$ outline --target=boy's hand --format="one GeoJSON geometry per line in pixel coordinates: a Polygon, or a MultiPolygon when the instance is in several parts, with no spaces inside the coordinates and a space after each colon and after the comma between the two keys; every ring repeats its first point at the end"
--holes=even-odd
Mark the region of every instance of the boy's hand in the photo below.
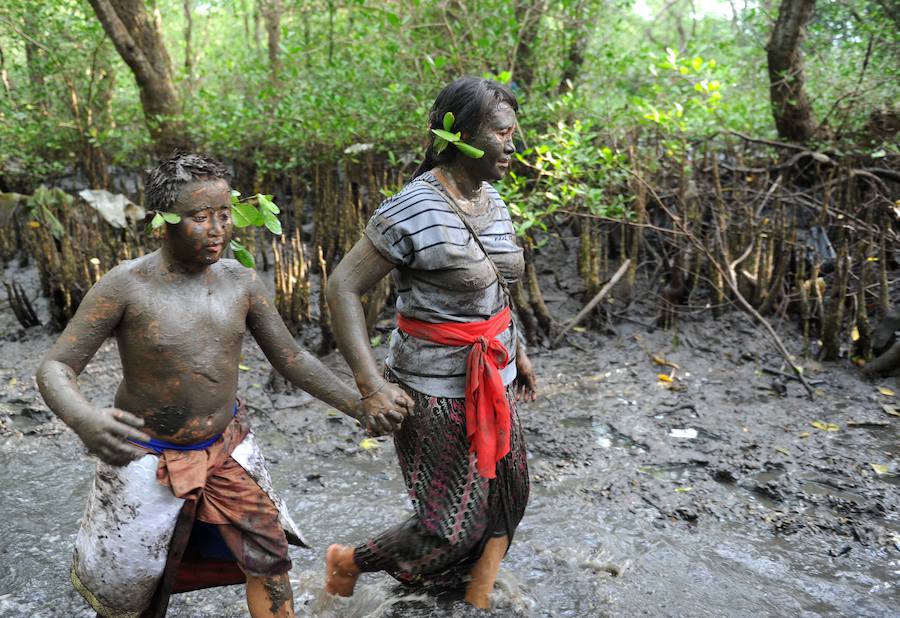
{"type": "Polygon", "coordinates": [[[517,375],[515,381],[515,395],[516,401],[536,401],[537,383],[531,361],[521,348],[517,352],[516,363],[517,375]]]}
{"type": "Polygon", "coordinates": [[[138,429],[144,425],[144,421],[131,413],[115,408],[96,409],[89,417],[81,419],[75,430],[90,453],[95,455],[108,464],[115,466],[124,466],[133,460],[146,454],[146,452],[127,442],[127,438],[148,442],[152,438],[138,429]]]}
{"type": "Polygon", "coordinates": [[[370,435],[377,436],[391,433],[399,429],[405,416],[412,411],[414,402],[401,388],[391,383],[385,383],[375,392],[361,400],[361,414],[358,419],[370,435]]]}

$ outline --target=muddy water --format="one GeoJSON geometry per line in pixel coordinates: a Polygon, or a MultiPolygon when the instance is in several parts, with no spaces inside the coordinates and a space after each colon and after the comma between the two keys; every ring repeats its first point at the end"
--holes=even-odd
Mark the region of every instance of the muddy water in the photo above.
{"type": "MultiPolygon", "coordinates": [[[[709,616],[850,615],[883,616],[897,613],[900,553],[889,545],[865,545],[834,535],[806,533],[778,535],[755,519],[734,514],[746,511],[777,513],[782,504],[741,483],[710,481],[704,465],[658,444],[668,432],[654,432],[657,421],[645,409],[659,394],[641,389],[627,367],[575,355],[563,359],[537,358],[546,395],[522,412],[531,445],[532,499],[512,550],[504,563],[493,599],[495,615],[531,616],[674,615],[709,616]],[[689,497],[705,483],[712,483],[713,504],[727,504],[727,509],[695,503],[665,503],[669,496],[657,488],[681,488],[672,497],[689,497]],[[688,509],[685,517],[660,514],[688,509]]],[[[406,498],[389,440],[369,452],[358,447],[362,434],[304,397],[270,396],[268,410],[255,416],[256,431],[271,461],[273,477],[315,550],[294,550],[293,588],[299,615],[334,616],[477,616],[453,596],[438,599],[406,593],[384,575],[363,575],[355,597],[346,601],[322,595],[322,552],[330,541],[354,542],[406,516],[406,498]]],[[[92,467],[68,433],[38,419],[18,418],[17,425],[28,434],[9,432],[0,445],[0,494],[0,616],[93,616],[68,584],[67,567],[92,467]]],[[[246,616],[240,587],[179,595],[173,599],[170,616],[246,616]]],[[[852,498],[855,490],[831,488],[827,472],[801,481],[808,492],[852,498]]],[[[255,369],[244,381],[250,403],[267,400],[256,382],[265,372],[255,369]]],[[[763,485],[789,473],[787,468],[757,474],[756,482],[763,485]]],[[[100,367],[115,350],[108,343],[101,352],[100,367]]],[[[896,440],[887,440],[879,447],[896,451],[896,440]]],[[[102,370],[86,378],[103,384],[102,370]]],[[[850,448],[839,442],[826,448],[850,448]]]]}
{"type": "MultiPolygon", "coordinates": [[[[900,398],[879,393],[878,385],[900,391],[894,382],[865,383],[847,362],[825,367],[807,362],[807,376],[818,381],[817,400],[809,401],[795,381],[780,382],[761,369],[781,366],[766,340],[739,316],[683,323],[678,334],[619,324],[615,333],[571,335],[573,346],[533,355],[542,393],[538,402],[521,407],[532,478],[531,503],[501,571],[492,599],[495,616],[900,616],[900,475],[900,419],[884,414],[882,405],[900,406],[900,398]],[[834,423],[838,431],[823,431],[811,426],[815,422],[834,423]],[[678,368],[653,364],[651,354],[676,364],[678,368]]],[[[452,595],[436,598],[407,593],[382,574],[363,575],[353,599],[332,599],[321,594],[324,550],[330,542],[357,542],[408,515],[407,499],[389,439],[370,451],[359,447],[362,432],[304,395],[278,394],[265,387],[270,369],[257,346],[247,341],[240,383],[275,482],[315,550],[293,550],[292,580],[298,615],[334,617],[391,616],[478,616],[452,595]]],[[[72,434],[48,413],[34,387],[33,372],[55,335],[37,328],[18,336],[8,312],[0,313],[0,564],[0,617],[93,617],[68,582],[68,563],[93,468],[72,434]]],[[[170,617],[239,617],[247,615],[240,586],[174,596],[170,617]]],[[[108,405],[121,374],[114,342],[107,342],[78,380],[86,395],[99,405],[108,405]]],[[[628,317],[649,324],[653,311],[632,307],[628,317]]],[[[788,345],[799,352],[799,341],[783,326],[788,345]]],[[[339,371],[343,362],[333,357],[326,360],[339,371]]]]}

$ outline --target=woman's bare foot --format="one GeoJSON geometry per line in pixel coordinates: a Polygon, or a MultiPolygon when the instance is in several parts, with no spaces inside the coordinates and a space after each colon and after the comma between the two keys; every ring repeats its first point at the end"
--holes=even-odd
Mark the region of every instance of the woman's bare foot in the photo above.
{"type": "Polygon", "coordinates": [[[325,591],[330,594],[335,594],[347,597],[352,596],[356,581],[361,573],[353,558],[354,548],[349,546],[333,544],[326,550],[326,558],[325,591]]]}

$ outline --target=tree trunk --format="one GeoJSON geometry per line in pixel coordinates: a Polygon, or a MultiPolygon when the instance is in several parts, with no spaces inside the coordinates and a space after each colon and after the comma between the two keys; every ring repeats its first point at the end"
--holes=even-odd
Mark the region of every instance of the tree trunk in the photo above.
{"type": "Polygon", "coordinates": [[[194,58],[192,41],[193,25],[191,0],[183,0],[183,9],[185,20],[184,36],[185,46],[185,76],[188,87],[188,92],[193,92],[195,77],[194,70],[194,58]]]}
{"type": "Polygon", "coordinates": [[[573,8],[573,15],[568,29],[569,33],[568,37],[567,54],[563,64],[563,70],[558,88],[558,93],[563,94],[573,89],[575,81],[584,61],[584,54],[589,38],[587,24],[590,20],[585,14],[587,10],[584,2],[577,2],[573,8]]]}
{"type": "Polygon", "coordinates": [[[511,64],[513,78],[525,91],[529,91],[534,79],[534,62],[532,57],[541,19],[546,7],[546,0],[520,0],[515,7],[515,19],[519,26],[515,55],[511,64]]]}
{"type": "Polygon", "coordinates": [[[770,95],[773,114],[778,134],[784,139],[804,143],[814,135],[815,127],[812,117],[810,104],[804,89],[803,57],[801,47],[805,32],[805,28],[811,17],[815,6],[815,0],[783,0],[767,46],[768,69],[770,82],[770,95]]]}
{"type": "Polygon", "coordinates": [[[179,110],[179,102],[173,82],[171,61],[164,44],[157,14],[150,16],[142,0],[89,0],[97,16],[120,55],[132,71],[138,86],[146,123],[154,141],[157,154],[167,155],[177,148],[189,148],[189,142],[182,125],[175,117],[179,110]]]}
{"type": "Polygon", "coordinates": [[[282,4],[281,0],[262,0],[260,8],[264,18],[267,37],[267,45],[270,68],[273,81],[277,81],[278,76],[281,70],[280,41],[280,24],[282,13],[282,4]]]}

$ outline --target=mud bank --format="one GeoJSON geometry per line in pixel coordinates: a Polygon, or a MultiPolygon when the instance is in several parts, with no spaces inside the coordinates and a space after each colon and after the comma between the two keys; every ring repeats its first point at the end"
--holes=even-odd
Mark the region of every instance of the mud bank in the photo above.
{"type": "MultiPolygon", "coordinates": [[[[896,615],[900,566],[899,418],[886,413],[884,406],[900,405],[894,381],[866,382],[851,365],[804,363],[818,393],[812,402],[798,383],[772,372],[785,370],[769,342],[739,313],[715,321],[682,319],[679,333],[648,329],[635,322],[652,323],[652,308],[629,308],[629,319],[602,333],[574,332],[567,347],[531,352],[542,386],[539,402],[520,407],[530,454],[533,498],[495,589],[493,616],[539,616],[662,615],[667,616],[896,615]]],[[[363,432],[348,420],[302,393],[276,392],[267,387],[270,369],[254,341],[245,341],[241,386],[276,484],[315,549],[294,551],[291,577],[299,616],[476,616],[454,596],[438,598],[411,595],[382,575],[364,575],[353,599],[330,599],[321,593],[324,548],[331,542],[356,542],[405,516],[408,505],[390,439],[379,439],[377,448],[362,448],[363,432]]],[[[93,467],[74,435],[48,412],[34,387],[34,369],[55,336],[40,328],[18,333],[4,311],[0,365],[0,489],[0,616],[93,616],[68,584],[69,558],[93,467]]],[[[175,596],[170,616],[246,616],[241,587],[175,596]]],[[[115,342],[107,341],[79,380],[86,394],[100,404],[109,404],[120,375],[115,342]]],[[[333,355],[326,361],[350,380],[343,362],[333,355]]],[[[782,327],[789,346],[799,352],[800,342],[782,327]]]]}

